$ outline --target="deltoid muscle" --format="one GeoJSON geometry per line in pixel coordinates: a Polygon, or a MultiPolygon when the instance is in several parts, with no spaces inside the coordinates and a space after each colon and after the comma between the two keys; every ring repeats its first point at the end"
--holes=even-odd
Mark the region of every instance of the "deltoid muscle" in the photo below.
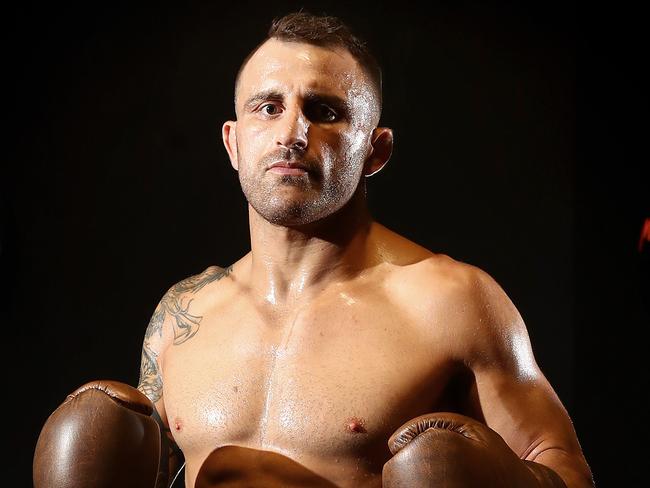
{"type": "Polygon", "coordinates": [[[232,266],[225,269],[214,267],[210,267],[200,274],[192,276],[174,285],[163,297],[153,314],[146,331],[144,341],[139,384],[138,388],[154,403],[160,399],[162,394],[162,380],[158,370],[157,355],[151,348],[151,339],[155,336],[162,337],[163,324],[168,315],[171,319],[174,336],[173,345],[180,345],[195,335],[198,331],[202,316],[193,315],[188,311],[194,298],[189,298],[187,294],[193,294],[208,284],[226,276],[232,271],[232,266]]]}
{"type": "Polygon", "coordinates": [[[181,344],[195,335],[199,328],[199,326],[202,316],[195,316],[189,313],[189,307],[193,299],[189,299],[184,307],[182,298],[166,304],[166,312],[173,316],[175,321],[173,329],[174,333],[174,339],[173,343],[177,345],[181,344]]]}
{"type": "Polygon", "coordinates": [[[171,288],[162,299],[152,318],[147,334],[147,338],[155,333],[162,334],[162,325],[168,313],[173,318],[174,344],[179,345],[195,335],[198,330],[202,316],[192,315],[188,310],[193,299],[191,298],[184,304],[187,294],[194,294],[209,283],[220,279],[230,274],[232,266],[225,269],[210,267],[204,272],[181,281],[171,288]]]}

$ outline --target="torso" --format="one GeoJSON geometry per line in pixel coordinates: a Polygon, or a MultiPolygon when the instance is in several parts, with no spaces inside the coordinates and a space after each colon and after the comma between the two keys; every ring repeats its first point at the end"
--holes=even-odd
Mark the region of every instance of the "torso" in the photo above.
{"type": "Polygon", "coordinates": [[[449,258],[423,254],[408,265],[382,263],[349,282],[332,285],[319,294],[318,298],[279,315],[260,305],[242,280],[246,257],[236,264],[231,273],[189,294],[181,301],[199,325],[195,335],[178,345],[169,345],[162,355],[165,411],[173,435],[186,458],[186,486],[191,487],[205,458],[218,447],[232,445],[280,453],[338,487],[381,486],[381,467],[391,457],[386,440],[403,422],[427,412],[455,409],[453,394],[458,362],[448,345],[453,343],[454,317],[463,311],[449,303],[455,283],[449,258]]]}

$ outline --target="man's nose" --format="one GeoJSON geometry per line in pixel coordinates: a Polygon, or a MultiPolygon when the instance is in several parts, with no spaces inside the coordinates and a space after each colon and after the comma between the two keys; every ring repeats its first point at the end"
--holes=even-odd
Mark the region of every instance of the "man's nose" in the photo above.
{"type": "Polygon", "coordinates": [[[285,112],[283,117],[281,118],[277,127],[277,132],[276,141],[277,145],[292,149],[301,149],[303,150],[307,148],[308,140],[309,122],[300,109],[292,109],[285,112]]]}

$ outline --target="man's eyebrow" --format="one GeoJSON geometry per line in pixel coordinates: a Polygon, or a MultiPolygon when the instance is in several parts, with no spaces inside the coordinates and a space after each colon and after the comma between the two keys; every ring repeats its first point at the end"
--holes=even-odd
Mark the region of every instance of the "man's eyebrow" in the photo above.
{"type": "Polygon", "coordinates": [[[305,97],[307,102],[323,102],[333,108],[340,110],[347,108],[348,102],[344,99],[336,95],[327,94],[314,91],[309,91],[305,97]]]}
{"type": "MultiPolygon", "coordinates": [[[[307,103],[322,102],[340,110],[345,109],[348,104],[346,100],[338,96],[315,91],[308,91],[305,95],[305,99],[307,103]]],[[[244,107],[248,109],[260,102],[267,100],[273,100],[280,101],[284,100],[284,95],[279,91],[275,89],[269,89],[254,94],[246,100],[244,107]]]]}
{"type": "Polygon", "coordinates": [[[269,89],[254,94],[249,98],[246,101],[244,105],[245,108],[249,108],[262,101],[267,100],[284,100],[284,95],[280,92],[274,89],[269,89]]]}

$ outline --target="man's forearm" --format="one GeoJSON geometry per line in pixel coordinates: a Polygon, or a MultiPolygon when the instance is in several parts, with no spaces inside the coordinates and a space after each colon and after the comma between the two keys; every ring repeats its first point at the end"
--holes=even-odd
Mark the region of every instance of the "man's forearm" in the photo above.
{"type": "MultiPolygon", "coordinates": [[[[536,456],[534,460],[525,460],[527,465],[540,481],[540,483],[550,483],[546,468],[548,468],[557,474],[564,482],[567,488],[594,488],[594,481],[590,470],[586,462],[582,456],[571,455],[562,449],[556,448],[551,448],[545,450],[536,456]]],[[[553,484],[548,485],[555,488],[553,484]]]]}

